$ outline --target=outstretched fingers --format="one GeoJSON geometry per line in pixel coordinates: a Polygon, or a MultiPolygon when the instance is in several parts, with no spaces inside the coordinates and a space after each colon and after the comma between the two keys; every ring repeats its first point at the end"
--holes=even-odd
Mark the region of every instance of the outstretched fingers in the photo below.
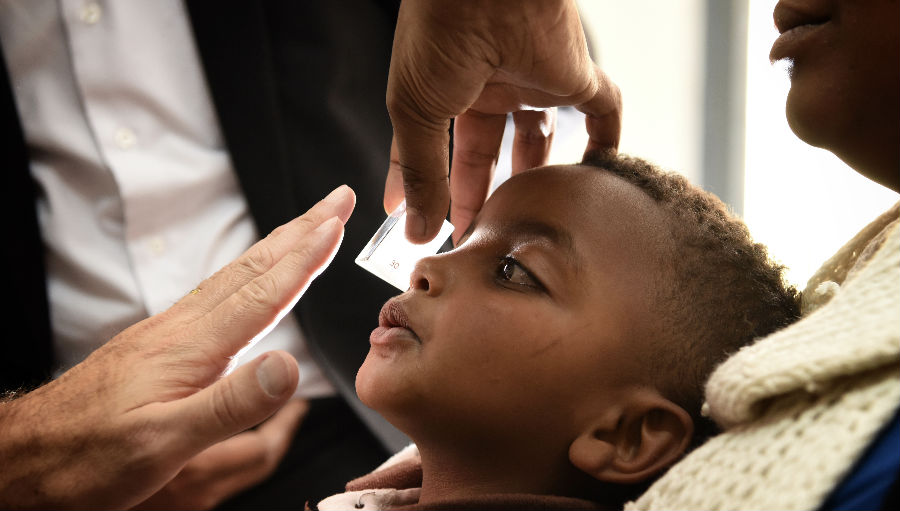
{"type": "Polygon", "coordinates": [[[195,320],[208,313],[247,284],[270,270],[287,254],[296,248],[299,243],[304,243],[304,238],[329,219],[336,217],[343,223],[347,221],[355,204],[355,194],[345,184],[333,191],[304,214],[277,228],[242,254],[239,258],[229,264],[201,283],[173,307],[188,321],[195,320]]]}
{"type": "Polygon", "coordinates": [[[230,357],[240,349],[263,336],[291,309],[310,283],[331,260],[339,247],[343,234],[343,225],[338,217],[334,217],[294,241],[290,249],[276,261],[270,269],[245,282],[219,303],[192,323],[186,337],[193,343],[199,343],[207,354],[214,359],[230,357]]]}

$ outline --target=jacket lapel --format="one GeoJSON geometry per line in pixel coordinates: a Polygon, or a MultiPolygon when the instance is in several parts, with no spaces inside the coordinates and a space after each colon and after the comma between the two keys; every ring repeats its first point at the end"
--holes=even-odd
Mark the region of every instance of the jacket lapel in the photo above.
{"type": "Polygon", "coordinates": [[[259,2],[241,2],[239,6],[226,7],[220,2],[195,0],[186,3],[209,87],[229,153],[260,233],[264,235],[285,221],[284,211],[297,212],[291,177],[288,171],[285,141],[281,131],[280,109],[263,11],[259,2]]]}
{"type": "Polygon", "coordinates": [[[0,48],[0,128],[5,134],[2,155],[2,169],[4,197],[1,201],[0,220],[3,224],[5,237],[9,242],[4,244],[2,264],[4,269],[3,285],[4,293],[10,298],[4,308],[4,334],[0,351],[0,392],[32,387],[40,384],[50,378],[53,360],[42,241],[40,236],[35,200],[38,192],[32,179],[24,135],[19,119],[11,85],[7,73],[4,55],[0,48]]]}

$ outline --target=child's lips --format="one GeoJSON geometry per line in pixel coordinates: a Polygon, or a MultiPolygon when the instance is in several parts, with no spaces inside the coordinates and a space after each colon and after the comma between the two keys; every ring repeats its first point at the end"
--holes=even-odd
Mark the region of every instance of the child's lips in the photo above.
{"type": "Polygon", "coordinates": [[[370,345],[374,347],[385,347],[394,349],[402,342],[410,343],[421,344],[421,342],[414,332],[408,329],[400,327],[387,327],[379,326],[373,330],[370,336],[370,345]]]}
{"type": "Polygon", "coordinates": [[[386,344],[397,338],[409,337],[421,344],[421,340],[411,327],[408,315],[400,302],[395,298],[385,303],[380,312],[379,317],[379,327],[373,330],[369,340],[374,344],[386,344]]]}

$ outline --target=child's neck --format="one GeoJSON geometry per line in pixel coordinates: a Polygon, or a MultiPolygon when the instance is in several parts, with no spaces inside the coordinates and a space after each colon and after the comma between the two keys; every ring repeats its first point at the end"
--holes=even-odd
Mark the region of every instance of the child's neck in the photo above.
{"type": "Polygon", "coordinates": [[[419,504],[425,504],[450,498],[469,498],[491,494],[539,494],[574,495],[567,486],[569,481],[581,480],[567,460],[551,461],[552,457],[542,457],[540,452],[524,452],[520,449],[509,449],[494,445],[485,445],[468,448],[448,442],[439,445],[417,442],[422,462],[422,488],[419,504]]]}

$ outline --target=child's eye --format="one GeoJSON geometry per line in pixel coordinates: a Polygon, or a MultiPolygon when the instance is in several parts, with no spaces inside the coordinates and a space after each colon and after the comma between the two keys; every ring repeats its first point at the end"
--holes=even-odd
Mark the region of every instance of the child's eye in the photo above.
{"type": "Polygon", "coordinates": [[[522,266],[516,259],[510,256],[507,256],[500,259],[497,271],[497,275],[501,280],[509,283],[533,288],[542,289],[542,285],[531,275],[529,271],[522,266]]]}

